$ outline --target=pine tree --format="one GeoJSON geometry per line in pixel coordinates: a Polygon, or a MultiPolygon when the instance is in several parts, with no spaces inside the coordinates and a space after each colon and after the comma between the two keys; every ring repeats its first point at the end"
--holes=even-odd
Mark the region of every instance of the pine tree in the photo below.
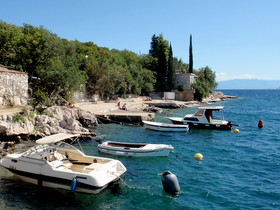
{"type": "Polygon", "coordinates": [[[189,73],[193,73],[193,60],[192,45],[192,35],[190,35],[190,39],[189,52],[189,73]]]}

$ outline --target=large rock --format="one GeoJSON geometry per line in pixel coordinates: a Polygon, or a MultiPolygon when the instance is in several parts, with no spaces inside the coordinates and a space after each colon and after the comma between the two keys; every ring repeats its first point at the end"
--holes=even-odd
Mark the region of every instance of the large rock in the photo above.
{"type": "Polygon", "coordinates": [[[54,106],[46,109],[43,115],[31,115],[29,111],[29,113],[25,113],[24,121],[18,122],[13,122],[13,117],[9,115],[0,115],[0,134],[6,136],[29,135],[43,136],[58,133],[84,133],[90,131],[82,126],[95,126],[98,124],[96,119],[94,115],[89,112],[82,110],[78,108],[70,108],[66,107],[54,106]]]}
{"type": "Polygon", "coordinates": [[[71,118],[80,122],[83,126],[87,127],[88,126],[97,126],[98,124],[96,117],[90,112],[82,110],[83,109],[77,108],[71,108],[64,106],[53,106],[44,111],[46,112],[44,113],[51,113],[52,117],[62,120],[67,121],[67,119],[71,118]]]}

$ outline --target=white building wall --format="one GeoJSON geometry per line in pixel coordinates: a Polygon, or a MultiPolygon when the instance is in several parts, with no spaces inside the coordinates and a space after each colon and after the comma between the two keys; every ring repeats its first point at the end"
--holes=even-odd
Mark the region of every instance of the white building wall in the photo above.
{"type": "Polygon", "coordinates": [[[176,84],[179,85],[183,85],[183,88],[186,89],[191,89],[191,85],[196,81],[197,76],[195,74],[189,73],[178,73],[180,74],[176,74],[176,84]]]}

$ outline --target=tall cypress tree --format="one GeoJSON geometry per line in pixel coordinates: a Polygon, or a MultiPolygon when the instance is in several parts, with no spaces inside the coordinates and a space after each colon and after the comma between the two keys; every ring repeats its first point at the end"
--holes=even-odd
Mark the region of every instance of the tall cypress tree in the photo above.
{"type": "Polygon", "coordinates": [[[193,73],[193,60],[192,45],[192,35],[190,35],[190,39],[189,52],[189,73],[193,73]]]}
{"type": "Polygon", "coordinates": [[[170,91],[174,89],[175,87],[175,71],[174,64],[173,53],[171,44],[170,43],[169,50],[168,62],[167,77],[167,82],[166,91],[170,91]]]}
{"type": "Polygon", "coordinates": [[[166,90],[167,80],[167,65],[166,52],[166,48],[163,42],[160,42],[159,52],[158,59],[158,68],[157,75],[158,73],[157,79],[157,83],[156,81],[157,86],[156,89],[160,92],[164,92],[166,90]]]}

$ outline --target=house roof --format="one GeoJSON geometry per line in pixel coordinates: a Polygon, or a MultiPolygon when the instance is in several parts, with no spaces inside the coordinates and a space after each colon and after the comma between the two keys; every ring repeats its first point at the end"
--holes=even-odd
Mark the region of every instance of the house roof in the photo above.
{"type": "Polygon", "coordinates": [[[16,70],[11,69],[11,68],[0,64],[0,72],[4,72],[16,74],[27,74],[25,72],[21,72],[16,70]]]}

